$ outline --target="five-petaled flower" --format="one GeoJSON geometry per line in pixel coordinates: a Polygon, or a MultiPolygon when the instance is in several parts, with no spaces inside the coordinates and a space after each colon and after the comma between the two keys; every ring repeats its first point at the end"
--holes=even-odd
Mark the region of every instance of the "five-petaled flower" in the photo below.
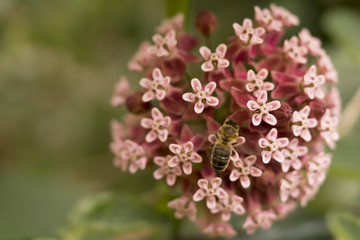
{"type": "Polygon", "coordinates": [[[233,26],[235,33],[243,44],[255,45],[263,43],[263,40],[261,36],[265,34],[265,29],[261,27],[259,27],[253,28],[253,24],[251,20],[247,18],[246,17],[243,21],[243,25],[237,24],[239,23],[234,23],[233,26]]]}
{"type": "Polygon", "coordinates": [[[289,140],[285,137],[281,138],[277,138],[278,133],[276,128],[272,128],[266,136],[266,138],[260,138],[258,142],[258,143],[262,150],[261,154],[262,156],[262,161],[266,164],[270,162],[271,158],[274,158],[276,161],[281,162],[285,159],[282,153],[280,148],[284,148],[285,147],[289,144],[289,140]]]}
{"type": "Polygon", "coordinates": [[[242,204],[243,200],[243,198],[234,194],[233,193],[230,197],[226,198],[221,198],[217,203],[215,208],[210,209],[211,213],[215,214],[217,213],[221,213],[221,217],[223,221],[229,221],[231,217],[231,212],[233,212],[239,215],[244,214],[245,210],[242,204]]]}
{"type": "Polygon", "coordinates": [[[261,121],[263,120],[267,123],[274,126],[277,122],[277,120],[274,115],[270,114],[269,112],[279,109],[281,106],[280,102],[276,100],[271,102],[267,102],[267,92],[265,91],[261,91],[257,99],[257,102],[250,100],[247,102],[247,106],[252,112],[252,122],[254,126],[256,126],[260,125],[261,121]]]}
{"type": "Polygon", "coordinates": [[[339,135],[336,129],[336,128],[338,124],[338,118],[332,116],[330,109],[326,109],[325,113],[322,117],[319,124],[318,129],[320,131],[320,135],[322,139],[324,139],[327,144],[330,148],[335,148],[335,141],[339,140],[339,135]]]}
{"type": "Polygon", "coordinates": [[[248,92],[253,92],[254,96],[258,97],[260,92],[263,91],[270,91],[274,89],[275,87],[274,83],[270,82],[264,82],[268,75],[268,70],[266,69],[261,69],[256,75],[255,73],[251,68],[247,73],[247,83],[245,87],[248,92]]]}
{"type": "Polygon", "coordinates": [[[299,136],[308,142],[312,139],[309,129],[309,128],[313,128],[317,126],[319,124],[318,123],[317,119],[313,118],[308,118],[310,111],[311,110],[309,105],[304,106],[300,111],[294,111],[291,120],[292,124],[291,128],[295,136],[299,136]]]}
{"type": "Polygon", "coordinates": [[[312,65],[309,70],[308,70],[304,76],[302,83],[304,91],[304,93],[308,95],[310,99],[314,99],[316,97],[321,99],[324,98],[324,92],[322,88],[322,85],[324,85],[326,80],[325,79],[324,75],[317,75],[317,69],[315,65],[312,65]]]}
{"type": "Polygon", "coordinates": [[[243,159],[240,159],[234,162],[234,168],[231,173],[229,177],[230,181],[234,182],[235,181],[239,179],[241,184],[243,188],[248,188],[250,185],[250,180],[249,176],[258,177],[262,176],[262,171],[254,165],[257,159],[255,155],[251,155],[246,157],[242,160],[243,159]]]}
{"type": "Polygon", "coordinates": [[[196,204],[187,197],[186,196],[182,196],[182,197],[175,199],[171,201],[167,204],[169,208],[175,209],[175,217],[179,219],[183,218],[186,215],[191,221],[195,221],[196,219],[196,215],[197,211],[196,204]]]}
{"type": "Polygon", "coordinates": [[[291,166],[293,169],[298,170],[302,167],[302,161],[298,158],[304,155],[308,152],[308,148],[305,146],[299,146],[299,141],[296,137],[290,141],[290,142],[286,148],[282,150],[282,153],[285,159],[284,160],[281,164],[283,173],[284,172],[288,172],[291,166]]]}
{"type": "Polygon", "coordinates": [[[299,35],[301,45],[306,46],[310,54],[316,56],[320,55],[322,50],[321,45],[321,41],[317,38],[313,37],[310,33],[308,29],[302,29],[299,35]]]}
{"type": "Polygon", "coordinates": [[[199,179],[197,183],[198,183],[199,188],[195,193],[193,196],[193,200],[197,202],[203,200],[206,196],[206,204],[209,209],[212,209],[216,207],[216,197],[220,198],[219,199],[223,198],[227,198],[229,197],[227,192],[222,188],[220,186],[222,182],[222,179],[218,177],[209,180],[207,179],[199,179]]]}
{"type": "Polygon", "coordinates": [[[182,163],[182,168],[184,173],[187,175],[191,174],[192,170],[192,163],[200,163],[202,160],[201,156],[197,153],[193,151],[194,147],[193,143],[190,141],[182,145],[174,144],[170,144],[169,148],[171,152],[175,154],[176,155],[172,156],[168,163],[169,167],[175,167],[182,163]]]}
{"type": "Polygon", "coordinates": [[[176,47],[177,43],[177,41],[175,37],[176,34],[174,30],[167,32],[164,38],[159,34],[155,34],[152,39],[155,44],[154,46],[149,46],[147,49],[148,53],[155,55],[158,57],[165,57],[170,55],[170,53],[174,51],[176,47]]]}
{"type": "Polygon", "coordinates": [[[205,107],[205,105],[213,106],[217,106],[219,104],[219,100],[215,97],[211,96],[214,91],[216,88],[216,84],[217,83],[213,82],[208,83],[205,87],[202,86],[200,82],[197,78],[195,78],[191,80],[191,85],[194,92],[195,93],[184,93],[182,97],[185,101],[190,102],[195,102],[194,111],[198,114],[202,113],[205,107]]]}
{"type": "Polygon", "coordinates": [[[242,226],[247,232],[249,234],[253,234],[257,228],[262,227],[260,228],[266,229],[270,228],[272,224],[272,222],[276,220],[278,218],[277,217],[273,210],[268,210],[264,211],[257,211],[253,213],[253,215],[248,216],[245,220],[244,224],[242,226]]]}
{"type": "Polygon", "coordinates": [[[155,68],[152,73],[152,76],[153,80],[146,78],[142,78],[140,82],[140,85],[148,90],[143,94],[142,99],[144,102],[148,102],[156,98],[159,100],[163,100],[165,98],[168,88],[170,84],[170,77],[166,76],[164,78],[159,68],[155,68]]]}
{"type": "Polygon", "coordinates": [[[213,54],[210,49],[204,46],[199,49],[200,53],[206,62],[205,62],[201,65],[201,69],[205,72],[209,72],[215,70],[219,68],[227,68],[229,65],[229,61],[226,59],[224,59],[226,53],[227,47],[225,44],[220,44],[216,49],[216,50],[213,54]]]}
{"type": "Polygon", "coordinates": [[[309,185],[316,187],[320,186],[322,184],[326,177],[326,173],[329,166],[331,162],[331,156],[328,154],[323,153],[325,152],[320,152],[310,158],[306,165],[308,171],[307,173],[307,177],[309,185]]]}
{"type": "Polygon", "coordinates": [[[274,4],[271,4],[270,6],[272,13],[274,17],[275,18],[279,20],[287,27],[295,26],[299,25],[299,21],[298,17],[293,14],[284,8],[282,7],[280,7],[274,4]]]}
{"type": "Polygon", "coordinates": [[[265,9],[261,10],[258,6],[255,6],[255,18],[259,23],[261,26],[265,28],[269,31],[278,31],[278,32],[282,30],[283,26],[282,22],[274,18],[274,17],[270,11],[269,9],[265,9]]]}
{"type": "Polygon", "coordinates": [[[298,198],[301,192],[300,185],[303,178],[303,176],[300,172],[296,171],[292,171],[292,172],[286,174],[284,178],[280,180],[280,198],[282,202],[287,202],[290,196],[295,199],[298,198]]]}
{"type": "Polygon", "coordinates": [[[295,63],[306,64],[307,60],[307,55],[308,51],[306,47],[304,46],[299,45],[299,41],[298,37],[294,36],[289,40],[285,40],[284,43],[283,50],[286,55],[286,58],[290,61],[294,62],[295,63]]]}
{"type": "Polygon", "coordinates": [[[219,237],[230,238],[236,235],[236,231],[234,229],[231,224],[224,222],[219,222],[217,223],[211,223],[206,226],[203,231],[206,234],[211,237],[219,237]]]}
{"type": "Polygon", "coordinates": [[[145,138],[146,142],[153,142],[158,137],[161,142],[165,142],[168,136],[170,123],[171,123],[171,118],[168,116],[164,117],[164,115],[157,108],[153,108],[151,111],[152,119],[148,118],[143,118],[140,123],[142,127],[147,129],[151,129],[149,133],[148,132],[145,138]]]}
{"type": "Polygon", "coordinates": [[[125,140],[124,144],[125,144],[123,149],[121,152],[121,160],[125,166],[125,170],[128,165],[129,167],[129,172],[132,173],[137,173],[135,172],[139,169],[144,170],[146,166],[147,160],[146,155],[145,157],[145,152],[142,146],[138,145],[137,143],[130,140],[125,140]]]}
{"type": "Polygon", "coordinates": [[[177,176],[181,176],[182,172],[181,171],[180,166],[176,166],[172,168],[168,166],[168,161],[173,157],[170,155],[165,156],[167,157],[156,156],[154,159],[154,163],[160,167],[156,170],[154,171],[153,175],[155,179],[160,179],[166,176],[166,181],[169,186],[173,186],[175,184],[176,178],[177,176]]]}
{"type": "Polygon", "coordinates": [[[129,83],[126,77],[122,76],[121,76],[119,81],[116,85],[114,94],[111,100],[111,104],[115,107],[119,106],[125,103],[127,97],[129,93],[130,87],[129,83]]]}

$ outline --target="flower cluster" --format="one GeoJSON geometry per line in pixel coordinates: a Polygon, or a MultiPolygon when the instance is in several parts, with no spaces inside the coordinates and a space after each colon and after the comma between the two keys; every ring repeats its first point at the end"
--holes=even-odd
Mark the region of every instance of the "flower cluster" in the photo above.
{"type": "Polygon", "coordinates": [[[336,88],[337,74],[319,39],[312,36],[308,29],[302,29],[299,34],[288,39],[283,38],[286,28],[299,25],[299,19],[284,8],[272,4],[268,10],[255,7],[255,21],[248,18],[239,23],[233,23],[233,33],[228,42],[224,42],[212,49],[208,43],[217,26],[216,18],[210,11],[201,11],[196,20],[196,28],[205,36],[206,44],[183,30],[184,17],[180,14],[163,22],[150,42],[144,42],[129,63],[129,69],[143,74],[138,78],[139,88],[132,89],[126,78],[122,77],[116,86],[112,102],[115,107],[127,107],[128,113],[121,122],[113,121],[111,150],[115,156],[114,165],[132,173],[147,169],[151,171],[155,179],[167,185],[168,189],[180,194],[167,205],[178,219],[187,218],[200,227],[204,234],[213,237],[233,237],[236,233],[235,228],[229,221],[232,215],[244,215],[245,221],[241,226],[249,235],[259,228],[269,229],[273,222],[284,217],[299,205],[304,206],[313,198],[324,181],[331,159],[325,147],[334,148],[339,137],[336,129],[340,113],[340,99],[336,88]],[[231,139],[229,147],[218,135],[224,122],[229,120],[238,128],[237,139],[231,139]],[[214,144],[225,154],[222,158],[228,165],[221,173],[213,171],[212,163],[214,144]]]}

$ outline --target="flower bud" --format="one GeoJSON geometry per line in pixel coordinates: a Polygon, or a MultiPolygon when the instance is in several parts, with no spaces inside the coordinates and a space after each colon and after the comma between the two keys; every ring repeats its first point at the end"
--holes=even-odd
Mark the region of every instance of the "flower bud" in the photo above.
{"type": "Polygon", "coordinates": [[[142,97],[143,93],[136,91],[128,97],[126,101],[126,105],[129,111],[134,114],[138,114],[143,113],[149,110],[150,108],[150,103],[148,102],[144,102],[142,101],[142,97]]]}
{"type": "Polygon", "coordinates": [[[199,12],[196,18],[195,23],[198,30],[201,33],[206,37],[208,37],[216,30],[217,26],[217,21],[216,17],[213,13],[208,10],[201,10],[203,11],[199,12]]]}

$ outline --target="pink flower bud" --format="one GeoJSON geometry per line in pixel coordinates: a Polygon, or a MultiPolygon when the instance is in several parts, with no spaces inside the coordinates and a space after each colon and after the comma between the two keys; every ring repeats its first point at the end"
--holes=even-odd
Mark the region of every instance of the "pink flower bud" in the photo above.
{"type": "Polygon", "coordinates": [[[217,19],[215,15],[211,12],[208,10],[201,10],[196,17],[195,22],[196,27],[200,33],[202,33],[205,37],[209,37],[217,28],[217,19]]]}

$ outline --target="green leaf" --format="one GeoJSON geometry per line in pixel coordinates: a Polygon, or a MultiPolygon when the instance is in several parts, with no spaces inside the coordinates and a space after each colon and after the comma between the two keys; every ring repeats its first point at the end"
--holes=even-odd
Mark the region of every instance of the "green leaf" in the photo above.
{"type": "Polygon", "coordinates": [[[79,202],[70,215],[69,227],[61,232],[64,240],[84,240],[119,239],[123,240],[130,239],[167,239],[170,227],[161,216],[154,211],[152,207],[125,193],[118,194],[110,193],[103,193],[85,198],[79,202]]]}
{"type": "Polygon", "coordinates": [[[341,212],[333,211],[328,213],[326,219],[327,225],[330,231],[334,237],[335,239],[344,240],[358,240],[360,236],[360,218],[349,212],[341,212]]]}
{"type": "Polygon", "coordinates": [[[337,44],[349,54],[355,60],[360,64],[360,29],[358,24],[360,20],[359,12],[351,9],[345,8],[334,8],[325,12],[322,18],[322,24],[323,28],[337,44]]]}
{"type": "Polygon", "coordinates": [[[184,14],[185,15],[185,19],[187,19],[188,14],[189,10],[189,5],[190,1],[188,0],[166,0],[166,5],[167,13],[168,17],[171,17],[175,15],[180,12],[184,14]]]}

